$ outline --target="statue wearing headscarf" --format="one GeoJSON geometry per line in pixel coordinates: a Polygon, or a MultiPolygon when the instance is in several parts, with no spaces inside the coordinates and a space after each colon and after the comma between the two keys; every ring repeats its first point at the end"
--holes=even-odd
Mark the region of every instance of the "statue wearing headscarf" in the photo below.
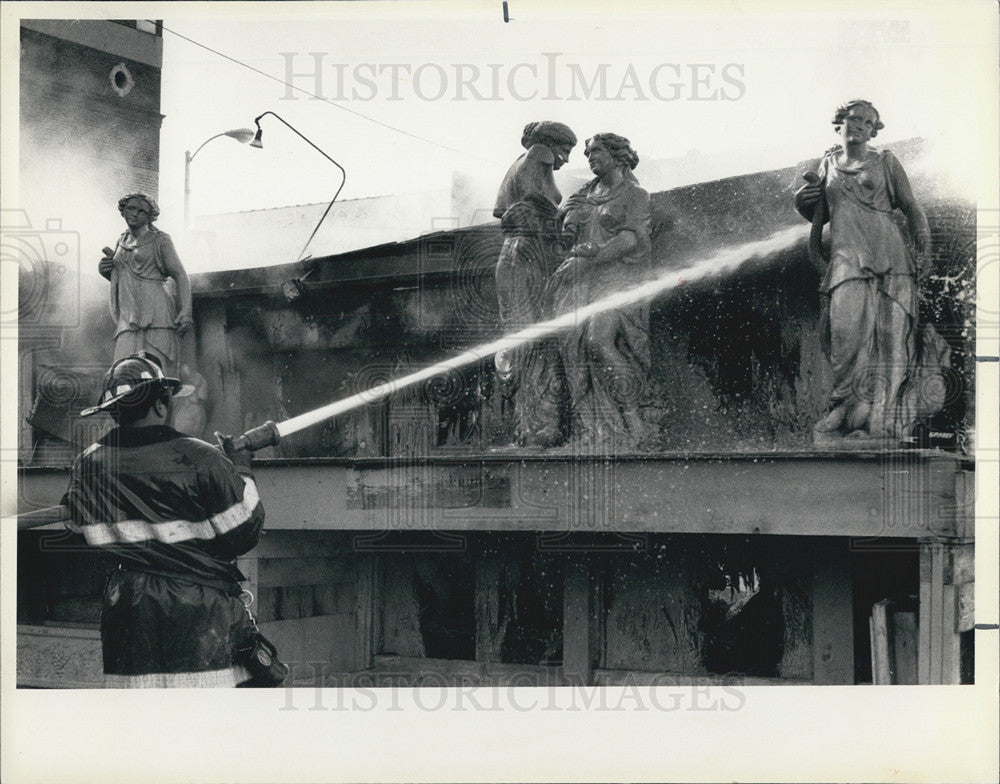
{"type": "MultiPolygon", "coordinates": [[[[552,174],[564,164],[577,140],[569,127],[557,122],[533,122],[525,126],[521,142],[527,151],[512,164],[499,189],[493,216],[500,218],[505,241],[495,270],[501,324],[508,334],[544,320],[550,313],[546,284],[559,262],[559,236],[556,226],[557,208],[561,198],[552,174]]],[[[516,441],[521,446],[551,447],[565,438],[565,382],[553,339],[543,339],[498,353],[495,359],[498,376],[505,388],[505,396],[513,401],[516,441]]]]}

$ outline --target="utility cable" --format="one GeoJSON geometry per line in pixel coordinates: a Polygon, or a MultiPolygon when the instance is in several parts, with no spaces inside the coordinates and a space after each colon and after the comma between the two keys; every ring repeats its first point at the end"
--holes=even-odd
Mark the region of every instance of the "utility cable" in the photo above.
{"type": "Polygon", "coordinates": [[[289,89],[297,91],[315,99],[323,101],[327,105],[345,111],[365,120],[395,132],[442,149],[486,162],[495,163],[491,160],[460,149],[454,148],[405,130],[369,116],[343,105],[331,102],[329,99],[287,82],[280,78],[182,34],[161,24],[161,29],[193,45],[201,48],[235,64],[252,71],[266,78],[281,84],[289,89]]]}

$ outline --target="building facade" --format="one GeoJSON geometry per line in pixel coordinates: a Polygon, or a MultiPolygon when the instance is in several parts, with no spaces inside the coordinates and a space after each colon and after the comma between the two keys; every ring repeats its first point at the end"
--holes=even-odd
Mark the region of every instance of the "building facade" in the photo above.
{"type": "MultiPolygon", "coordinates": [[[[806,231],[788,198],[800,166],[653,194],[653,260],[664,270],[684,269],[720,250],[746,247],[746,261],[726,274],[684,283],[654,298],[650,319],[653,366],[641,409],[656,438],[640,450],[622,454],[577,447],[534,451],[513,448],[509,406],[488,356],[419,384],[403,387],[295,434],[256,454],[255,471],[268,516],[263,543],[241,560],[262,626],[291,667],[293,685],[485,684],[596,685],[623,683],[961,683],[973,679],[974,466],[964,440],[973,428],[974,304],[931,282],[922,309],[952,349],[945,406],[913,441],[863,449],[816,448],[811,429],[826,404],[830,381],[821,349],[818,274],[809,266],[806,231]]],[[[199,276],[194,283],[199,371],[205,382],[205,416],[196,435],[243,432],[268,420],[280,422],[379,385],[496,337],[500,333],[493,276],[502,238],[496,225],[444,232],[301,263],[199,276]]],[[[94,683],[99,663],[96,623],[104,563],[61,545],[58,531],[22,533],[18,680],[21,685],[60,686],[94,683]]],[[[975,261],[974,206],[939,196],[933,178],[914,181],[930,218],[941,279],[968,280],[975,261]]],[[[36,466],[21,471],[26,506],[55,504],[66,482],[65,468],[36,466]]],[[[907,166],[921,154],[918,145],[899,152],[907,166]]]]}
{"type": "Polygon", "coordinates": [[[3,215],[3,235],[20,263],[18,328],[20,367],[19,459],[24,463],[57,461],[90,442],[94,434],[71,416],[82,399],[91,395],[110,357],[107,283],[96,273],[102,247],[111,244],[122,229],[116,203],[125,193],[142,191],[156,198],[159,176],[161,70],[163,42],[160,23],[143,20],[25,20],[20,26],[20,129],[18,198],[7,201],[3,215]]]}

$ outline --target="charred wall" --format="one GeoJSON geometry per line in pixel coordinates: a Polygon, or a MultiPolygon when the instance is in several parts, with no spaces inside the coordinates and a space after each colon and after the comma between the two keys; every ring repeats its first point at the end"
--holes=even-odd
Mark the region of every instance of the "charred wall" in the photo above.
{"type": "MultiPolygon", "coordinates": [[[[819,276],[808,261],[804,222],[791,208],[792,194],[803,166],[682,188],[652,196],[654,264],[661,270],[681,269],[721,251],[764,239],[787,227],[802,226],[802,239],[748,261],[734,272],[693,281],[657,296],[651,307],[652,371],[643,394],[643,415],[654,431],[653,451],[764,451],[811,447],[811,427],[823,413],[830,393],[829,367],[821,349],[819,276]]],[[[300,285],[301,295],[289,300],[277,279],[257,288],[253,295],[206,293],[199,304],[202,360],[217,366],[220,352],[242,366],[243,417],[221,412],[238,404],[217,382],[212,400],[224,402],[215,419],[232,421],[231,429],[251,427],[266,418],[292,416],[399,377],[501,335],[493,274],[502,239],[496,226],[438,234],[401,244],[314,262],[315,273],[300,285]]],[[[416,453],[443,449],[480,450],[511,443],[510,405],[496,383],[489,358],[393,395],[337,420],[293,436],[281,448],[286,456],[353,456],[416,453]]],[[[974,316],[975,210],[972,204],[937,196],[933,179],[915,179],[916,191],[930,218],[936,271],[922,287],[921,315],[949,342],[951,353],[946,408],[928,424],[932,429],[962,434],[972,426],[974,316]]]]}

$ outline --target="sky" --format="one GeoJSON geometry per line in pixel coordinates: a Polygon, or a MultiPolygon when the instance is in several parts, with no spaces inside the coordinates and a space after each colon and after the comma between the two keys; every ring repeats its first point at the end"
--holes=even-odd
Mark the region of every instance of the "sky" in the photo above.
{"type": "MultiPolygon", "coordinates": [[[[995,46],[989,30],[973,29],[963,15],[974,3],[951,4],[947,15],[933,4],[704,3],[697,6],[624,3],[608,14],[606,3],[533,3],[509,2],[510,22],[504,23],[500,2],[255,4],[171,4],[156,8],[164,22],[160,206],[162,227],[178,229],[183,209],[184,154],[218,132],[252,126],[254,116],[273,110],[347,170],[341,200],[450,187],[456,171],[477,184],[471,190],[488,216],[492,196],[507,167],[523,151],[518,141],[525,122],[546,119],[566,122],[582,140],[596,132],[613,131],[629,137],[642,160],[687,158],[686,178],[697,180],[700,168],[714,177],[787,166],[820,154],[836,141],[830,121],[834,107],[848,98],[865,97],[877,104],[886,126],[877,143],[921,136],[935,141],[958,188],[974,192],[982,163],[968,151],[996,120],[983,117],[984,64],[995,46]]],[[[263,149],[254,149],[223,137],[199,151],[191,166],[191,216],[329,201],[341,181],[337,168],[273,117],[265,117],[263,149]]],[[[585,161],[580,143],[565,170],[583,175],[585,161]]],[[[653,191],[686,183],[649,182],[653,191]]]]}

